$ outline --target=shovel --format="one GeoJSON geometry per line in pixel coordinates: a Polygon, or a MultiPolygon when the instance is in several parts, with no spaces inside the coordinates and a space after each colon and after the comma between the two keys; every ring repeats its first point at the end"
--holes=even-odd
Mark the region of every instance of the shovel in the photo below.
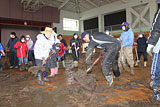
{"type": "Polygon", "coordinates": [[[96,60],[95,60],[93,64],[85,71],[88,73],[90,73],[92,68],[93,68],[93,67],[99,60],[99,59],[103,57],[101,54],[101,52],[99,56],[96,60]]]}
{"type": "Polygon", "coordinates": [[[45,66],[45,64],[51,56],[55,53],[57,52],[54,50],[52,50],[52,53],[46,58],[42,64],[42,65],[37,66],[33,66],[28,69],[28,72],[30,72],[35,75],[36,75],[39,70],[41,70],[43,73],[45,70],[44,64],[45,66]]]}

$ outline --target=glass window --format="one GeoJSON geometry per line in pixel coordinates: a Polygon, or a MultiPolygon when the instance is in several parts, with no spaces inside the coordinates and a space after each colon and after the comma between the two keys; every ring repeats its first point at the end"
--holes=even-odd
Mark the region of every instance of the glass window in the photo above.
{"type": "Polygon", "coordinates": [[[63,30],[74,31],[79,31],[79,20],[72,19],[64,18],[63,19],[63,30]]]}

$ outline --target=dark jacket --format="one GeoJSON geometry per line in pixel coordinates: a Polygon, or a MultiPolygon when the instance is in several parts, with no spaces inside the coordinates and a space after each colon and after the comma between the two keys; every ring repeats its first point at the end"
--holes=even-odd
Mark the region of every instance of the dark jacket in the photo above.
{"type": "Polygon", "coordinates": [[[147,46],[148,46],[147,43],[147,39],[144,37],[140,38],[138,38],[137,41],[137,48],[138,52],[146,52],[147,46]]]}
{"type": "Polygon", "coordinates": [[[79,47],[80,48],[81,47],[80,40],[79,38],[75,39],[73,37],[70,41],[70,46],[72,50],[75,50],[75,47],[71,44],[75,42],[76,44],[76,48],[79,47]]]}
{"type": "Polygon", "coordinates": [[[10,38],[8,42],[7,46],[10,51],[11,52],[15,52],[15,50],[14,46],[19,40],[20,39],[16,37],[14,38],[10,38]]]}
{"type": "Polygon", "coordinates": [[[66,40],[63,39],[59,41],[62,42],[66,48],[68,46],[66,40]]]}
{"type": "Polygon", "coordinates": [[[91,34],[90,39],[90,40],[86,55],[86,59],[87,57],[86,62],[88,64],[90,64],[91,58],[91,53],[93,52],[94,48],[96,48],[98,46],[102,47],[101,50],[106,51],[111,51],[118,52],[120,49],[120,43],[117,39],[106,34],[102,32],[98,32],[94,34],[93,33],[93,37],[91,34]]]}
{"type": "Polygon", "coordinates": [[[153,22],[151,31],[149,37],[148,44],[151,44],[155,46],[157,43],[159,39],[160,35],[160,8],[156,13],[154,17],[154,21],[153,22]]]}

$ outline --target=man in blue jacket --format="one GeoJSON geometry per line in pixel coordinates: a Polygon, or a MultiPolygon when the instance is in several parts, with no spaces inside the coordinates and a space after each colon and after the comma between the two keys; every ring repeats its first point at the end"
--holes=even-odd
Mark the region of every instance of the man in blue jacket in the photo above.
{"type": "MultiPolygon", "coordinates": [[[[153,89],[153,96],[151,96],[151,100],[152,99],[160,101],[160,8],[155,15],[154,20],[153,22],[151,31],[149,37],[147,50],[148,54],[152,56],[153,55],[152,60],[151,75],[151,80],[152,80],[150,84],[150,85],[153,89]],[[152,53],[153,50],[153,54],[152,53]]],[[[160,3],[160,0],[157,0],[157,3],[160,3]]]]}
{"type": "Polygon", "coordinates": [[[126,67],[130,69],[127,71],[130,71],[132,76],[133,74],[134,76],[134,65],[133,54],[132,49],[133,51],[134,36],[134,34],[131,28],[129,28],[129,24],[127,22],[123,22],[121,26],[121,27],[123,31],[120,37],[121,45],[121,52],[124,57],[123,56],[123,61],[126,61],[127,62],[126,67]],[[130,66],[127,66],[128,65],[130,66]]]}

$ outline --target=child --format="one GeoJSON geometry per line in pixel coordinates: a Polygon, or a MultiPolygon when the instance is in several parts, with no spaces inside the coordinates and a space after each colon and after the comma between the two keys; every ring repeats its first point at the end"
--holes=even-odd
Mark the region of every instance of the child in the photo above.
{"type": "Polygon", "coordinates": [[[0,44],[0,72],[2,72],[2,66],[1,55],[4,56],[5,56],[4,49],[2,46],[1,42],[0,44]]]}
{"type": "Polygon", "coordinates": [[[17,42],[14,46],[14,48],[18,49],[17,50],[17,54],[18,60],[19,70],[22,71],[22,64],[24,60],[25,66],[25,70],[27,70],[28,69],[27,64],[27,57],[26,52],[28,51],[28,47],[26,41],[25,36],[22,35],[20,39],[21,40],[17,42]]]}
{"type": "Polygon", "coordinates": [[[65,65],[65,63],[64,51],[66,51],[66,48],[62,42],[60,42],[60,46],[57,54],[57,66],[59,69],[59,61],[61,60],[63,67],[63,68],[67,67],[65,65]]]}
{"type": "Polygon", "coordinates": [[[142,31],[140,31],[139,34],[139,38],[137,40],[137,46],[138,50],[137,48],[138,57],[136,58],[138,58],[136,62],[135,66],[139,66],[138,65],[140,61],[141,54],[143,54],[144,60],[144,67],[148,66],[147,65],[147,51],[146,53],[147,45],[147,40],[144,36],[144,32],[142,31]]]}
{"type": "Polygon", "coordinates": [[[80,42],[80,38],[79,40],[78,35],[79,34],[75,33],[74,32],[73,37],[70,42],[70,46],[72,51],[72,55],[75,66],[77,66],[78,64],[79,52],[79,50],[81,45],[80,42]],[[77,65],[76,65],[76,64],[77,64],[77,65]]]}

